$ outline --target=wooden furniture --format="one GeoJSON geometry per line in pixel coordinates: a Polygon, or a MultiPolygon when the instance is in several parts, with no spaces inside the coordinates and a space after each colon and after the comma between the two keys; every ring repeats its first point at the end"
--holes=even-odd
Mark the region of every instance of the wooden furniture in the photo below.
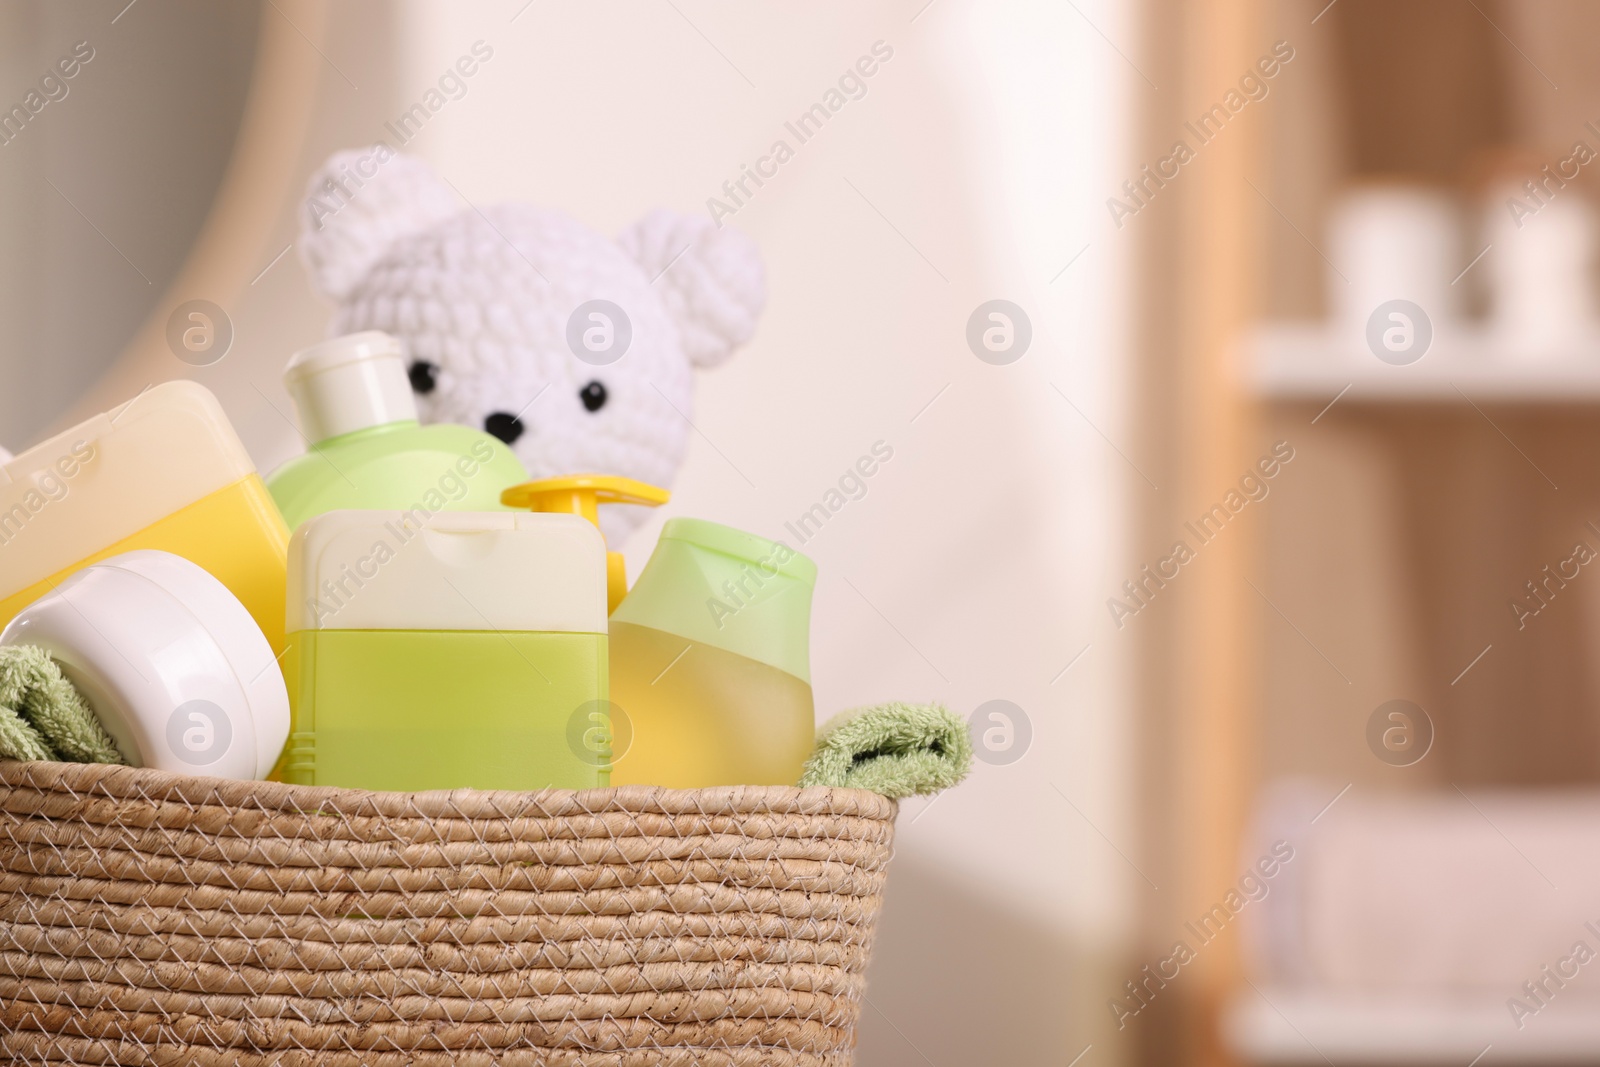
{"type": "MultiPolygon", "coordinates": [[[[1128,227],[1142,265],[1141,366],[1135,377],[1138,411],[1155,485],[1139,502],[1141,534],[1134,559],[1160,558],[1187,517],[1204,510],[1219,487],[1235,482],[1254,442],[1252,405],[1232,371],[1234,340],[1259,313],[1260,265],[1253,235],[1259,223],[1250,177],[1255,171],[1261,127],[1239,121],[1201,149],[1205,154],[1128,227]]],[[[1245,581],[1251,542],[1241,537],[1223,540],[1170,593],[1169,609],[1138,620],[1137,636],[1148,670],[1140,671],[1138,699],[1145,715],[1144,789],[1149,805],[1143,853],[1155,885],[1146,895],[1151,947],[1165,950],[1189,913],[1203,910],[1218,887],[1233,882],[1253,752],[1249,695],[1253,684],[1252,606],[1245,581]]],[[[1139,159],[1163,159],[1186,120],[1204,112],[1269,48],[1257,0],[1226,0],[1205,4],[1151,0],[1146,58],[1157,79],[1146,91],[1139,159]]],[[[1236,944],[1224,939],[1198,959],[1137,1033],[1147,1062],[1207,1065],[1229,1062],[1216,1025],[1222,1006],[1241,978],[1236,944]]]]}
{"type": "MultiPolygon", "coordinates": [[[[1326,217],[1348,182],[1399,177],[1449,186],[1475,214],[1486,160],[1514,148],[1559,160],[1599,101],[1575,45],[1594,33],[1597,14],[1574,3],[1465,6],[1442,0],[1269,0],[1202,5],[1150,0],[1144,69],[1149,77],[1138,158],[1161,158],[1184,121],[1203,111],[1276,39],[1292,41],[1297,59],[1254,113],[1247,109],[1136,219],[1143,321],[1136,396],[1145,450],[1134,457],[1161,489],[1144,495],[1135,559],[1160,558],[1183,523],[1209,506],[1273,441],[1291,441],[1298,457],[1250,520],[1233,524],[1163,596],[1165,608],[1139,617],[1147,817],[1143,868],[1163,888],[1147,892],[1148,948],[1163,954],[1184,920],[1204,910],[1242,871],[1241,827],[1263,781],[1305,774],[1365,791],[1591,784],[1600,779],[1600,674],[1587,663],[1600,625],[1600,590],[1574,585],[1525,626],[1511,605],[1545,566],[1566,558],[1577,541],[1600,547],[1600,337],[1536,362],[1474,327],[1439,340],[1422,362],[1395,368],[1331,340],[1325,328],[1326,217]],[[1417,701],[1435,718],[1436,750],[1413,768],[1387,767],[1367,750],[1363,726],[1374,707],[1394,697],[1417,701]]],[[[1236,939],[1220,938],[1157,1000],[1140,1059],[1153,1063],[1468,1062],[1489,1039],[1458,1058],[1489,1010],[1417,1000],[1402,1007],[1296,993],[1272,1010],[1245,981],[1236,939]]],[[[1578,1022],[1517,1052],[1532,1062],[1549,1062],[1592,1038],[1578,1022]]],[[[1468,310],[1481,315],[1480,278],[1467,269],[1478,242],[1462,257],[1468,310]]]]}

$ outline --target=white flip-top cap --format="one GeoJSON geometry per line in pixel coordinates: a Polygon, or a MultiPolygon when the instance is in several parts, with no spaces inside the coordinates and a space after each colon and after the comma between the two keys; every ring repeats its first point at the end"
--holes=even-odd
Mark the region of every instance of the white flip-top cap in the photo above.
{"type": "Polygon", "coordinates": [[[313,629],[607,633],[606,546],[596,526],[577,515],[509,512],[419,512],[335,510],[307,520],[292,535],[289,548],[287,626],[289,632],[313,629]]]}
{"type": "Polygon", "coordinates": [[[351,432],[405,420],[415,421],[418,415],[404,360],[404,351],[400,340],[380,331],[366,331],[335,338],[296,352],[288,364],[283,378],[298,412],[302,432],[314,444],[351,432]]]}

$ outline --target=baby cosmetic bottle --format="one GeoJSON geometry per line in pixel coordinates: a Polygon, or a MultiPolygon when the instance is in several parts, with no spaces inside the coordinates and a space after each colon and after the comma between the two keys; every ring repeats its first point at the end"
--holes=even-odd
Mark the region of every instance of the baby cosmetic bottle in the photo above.
{"type": "Polygon", "coordinates": [[[815,739],[813,698],[809,678],[809,620],[817,567],[810,559],[779,543],[706,521],[678,517],[666,523],[655,551],[634,586],[610,617],[611,711],[616,737],[611,783],[690,788],[737,784],[792,785],[798,781],[815,739]]]}
{"type": "Polygon", "coordinates": [[[289,549],[288,653],[285,659],[294,720],[281,771],[289,783],[383,790],[592,788],[605,785],[610,749],[588,743],[607,734],[606,552],[599,530],[577,515],[444,511],[422,519],[414,512],[340,510],[316,516],[295,531],[289,549]]]}
{"type": "Polygon", "coordinates": [[[246,608],[276,654],[283,649],[285,557],[289,532],[219,402],[205,387],[190,381],[173,381],[150,387],[128,402],[37,445],[0,467],[0,626],[74,573],[109,557],[136,550],[162,550],[189,560],[219,580],[246,608]]]}
{"type": "Polygon", "coordinates": [[[480,511],[500,510],[500,491],[528,479],[524,466],[500,440],[470,427],[445,423],[420,426],[399,340],[377,330],[338,337],[295,353],[283,376],[298,413],[301,430],[311,448],[304,454],[284,463],[269,475],[266,483],[292,531],[314,516],[336,509],[414,510],[425,516],[443,510],[480,511]]]}

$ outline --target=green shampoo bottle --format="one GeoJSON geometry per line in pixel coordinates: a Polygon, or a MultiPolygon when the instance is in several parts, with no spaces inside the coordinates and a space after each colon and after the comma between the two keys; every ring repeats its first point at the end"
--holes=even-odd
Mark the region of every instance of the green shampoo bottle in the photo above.
{"type": "Polygon", "coordinates": [[[609,748],[590,740],[609,737],[606,549],[598,529],[576,515],[495,512],[442,512],[426,518],[397,511],[333,511],[310,520],[295,532],[289,546],[288,651],[284,659],[293,723],[282,766],[287,783],[381,790],[594,788],[608,784],[609,748]]]}
{"type": "Polygon", "coordinates": [[[501,441],[474,428],[452,424],[419,425],[400,340],[377,330],[338,337],[295,353],[284,376],[310,450],[280,465],[265,481],[291,532],[314,516],[340,509],[417,511],[423,516],[442,511],[501,511],[500,494],[505,488],[528,480],[524,466],[501,441]]]}

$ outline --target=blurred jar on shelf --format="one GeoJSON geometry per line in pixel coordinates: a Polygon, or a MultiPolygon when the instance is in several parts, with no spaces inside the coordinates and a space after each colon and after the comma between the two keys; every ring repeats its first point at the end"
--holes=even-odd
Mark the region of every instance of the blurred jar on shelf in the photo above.
{"type": "Polygon", "coordinates": [[[1481,242],[1490,248],[1484,258],[1489,310],[1488,330],[1496,356],[1511,359],[1545,359],[1573,355],[1596,336],[1600,318],[1596,313],[1594,274],[1597,236],[1600,232],[1593,203],[1577,182],[1586,164],[1596,159],[1592,150],[1574,154],[1575,150],[1551,155],[1547,160],[1528,152],[1507,152],[1497,158],[1483,189],[1481,242]]]}
{"type": "Polygon", "coordinates": [[[1425,313],[1434,335],[1455,331],[1463,311],[1460,291],[1452,284],[1467,261],[1462,256],[1462,221],[1456,198],[1446,189],[1400,178],[1362,182],[1347,189],[1336,199],[1328,222],[1328,306],[1338,337],[1353,342],[1353,350],[1365,351],[1370,320],[1398,301],[1409,301],[1425,313]]]}

